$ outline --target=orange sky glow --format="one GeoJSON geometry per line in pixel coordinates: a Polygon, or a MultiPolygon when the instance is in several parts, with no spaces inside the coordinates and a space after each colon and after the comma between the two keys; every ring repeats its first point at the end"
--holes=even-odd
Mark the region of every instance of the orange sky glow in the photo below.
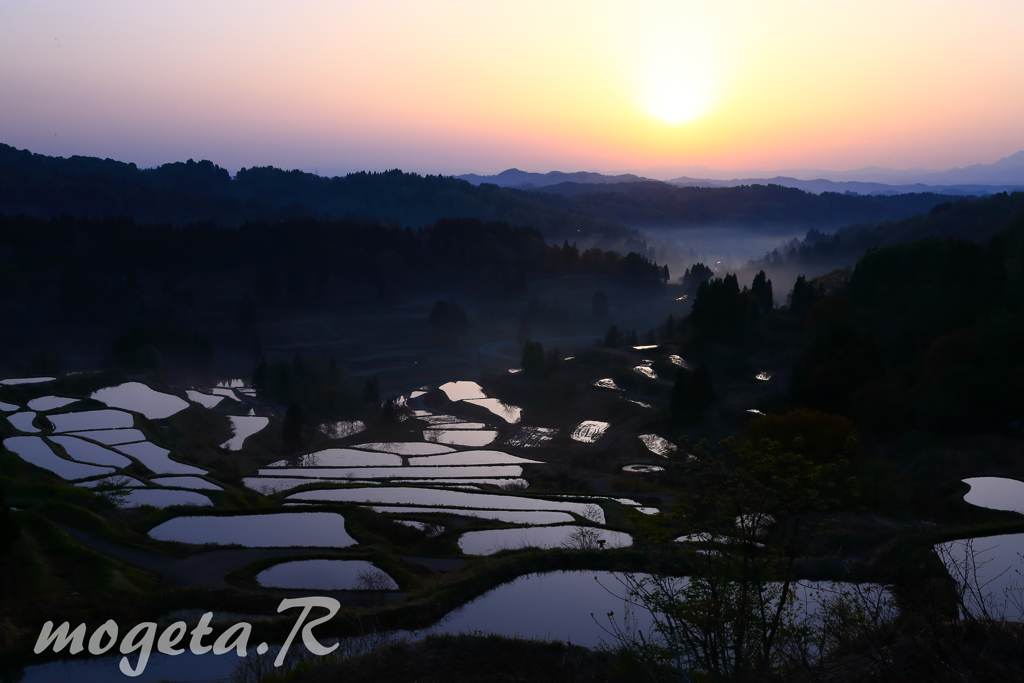
{"type": "Polygon", "coordinates": [[[60,2],[43,0],[0,4],[0,142],[48,154],[112,157],[149,166],[173,160],[208,158],[230,169],[266,164],[332,173],[397,167],[423,173],[493,173],[506,169],[624,171],[697,164],[719,169],[850,168],[868,166],[944,168],[990,162],[1024,148],[1024,4],[1017,0],[812,2],[808,0],[693,2],[524,1],[503,4],[465,0],[319,1],[60,2]]]}

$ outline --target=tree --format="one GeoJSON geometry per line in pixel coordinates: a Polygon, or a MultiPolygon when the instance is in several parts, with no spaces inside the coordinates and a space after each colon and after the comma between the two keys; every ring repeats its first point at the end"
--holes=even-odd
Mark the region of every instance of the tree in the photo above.
{"type": "Polygon", "coordinates": [[[541,342],[531,342],[527,341],[524,345],[521,363],[521,367],[525,375],[534,378],[543,377],[547,372],[545,355],[541,342]]]}
{"type": "Polygon", "coordinates": [[[374,408],[378,407],[381,403],[380,398],[380,392],[378,378],[374,375],[365,381],[363,393],[363,401],[364,405],[374,408]]]}
{"type": "Polygon", "coordinates": [[[820,515],[833,505],[833,466],[817,465],[769,440],[723,443],[721,449],[711,450],[704,441],[692,450],[692,485],[680,495],[679,519],[686,520],[686,543],[694,549],[695,573],[681,580],[657,565],[647,577],[628,575],[623,580],[631,598],[654,616],[654,627],[646,638],[635,639],[621,629],[612,629],[624,650],[652,668],[672,668],[685,680],[745,681],[769,680],[780,671],[786,646],[799,635],[795,627],[794,602],[795,560],[804,552],[820,515]]]}
{"type": "Polygon", "coordinates": [[[610,348],[617,348],[620,344],[620,333],[618,327],[613,324],[606,333],[604,344],[610,348]]]}
{"type": "Polygon", "coordinates": [[[282,431],[282,440],[284,449],[287,454],[295,453],[303,449],[304,442],[305,417],[301,407],[298,403],[294,403],[289,406],[286,412],[283,422],[282,431]]]}
{"type": "Polygon", "coordinates": [[[753,279],[750,291],[757,300],[759,304],[761,313],[767,313],[771,312],[774,306],[772,283],[762,269],[753,279]]]}

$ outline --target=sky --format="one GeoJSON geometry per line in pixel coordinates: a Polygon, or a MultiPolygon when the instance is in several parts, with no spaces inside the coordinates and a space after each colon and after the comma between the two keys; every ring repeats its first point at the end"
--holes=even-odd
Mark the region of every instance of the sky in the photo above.
{"type": "Polygon", "coordinates": [[[532,171],[641,171],[652,177],[672,176],[672,167],[698,165],[719,169],[859,168],[866,166],[942,169],[997,160],[1024,148],[1024,3],[1019,0],[857,0],[580,1],[366,0],[219,1],[0,0],[0,142],[46,154],[110,157],[147,167],[188,158],[211,160],[233,172],[242,166],[271,165],[330,174],[395,168],[422,173],[495,173],[511,167],[532,171]]]}

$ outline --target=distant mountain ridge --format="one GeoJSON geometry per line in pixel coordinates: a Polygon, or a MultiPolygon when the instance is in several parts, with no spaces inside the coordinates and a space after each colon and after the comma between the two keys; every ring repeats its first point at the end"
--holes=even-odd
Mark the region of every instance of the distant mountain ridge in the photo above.
{"type": "Polygon", "coordinates": [[[590,172],[564,172],[534,173],[513,168],[494,175],[465,174],[458,177],[476,185],[487,183],[514,189],[537,189],[565,183],[592,184],[610,184],[640,182],[664,182],[681,187],[734,187],[742,185],[777,185],[799,189],[817,194],[824,192],[853,192],[870,195],[879,194],[931,193],[958,196],[979,196],[1024,189],[1024,150],[989,164],[979,164],[942,171],[931,171],[921,168],[901,170],[873,166],[847,171],[833,171],[822,169],[793,169],[777,171],[720,171],[702,166],[662,167],[661,172],[671,169],[685,174],[664,181],[660,181],[637,173],[659,174],[657,169],[612,175],[590,172]]]}
{"type": "Polygon", "coordinates": [[[595,172],[565,172],[555,171],[544,173],[527,172],[512,168],[495,175],[464,174],[456,177],[476,185],[487,183],[517,189],[532,189],[564,183],[597,184],[606,184],[648,181],[652,179],[630,174],[606,175],[595,172]]]}

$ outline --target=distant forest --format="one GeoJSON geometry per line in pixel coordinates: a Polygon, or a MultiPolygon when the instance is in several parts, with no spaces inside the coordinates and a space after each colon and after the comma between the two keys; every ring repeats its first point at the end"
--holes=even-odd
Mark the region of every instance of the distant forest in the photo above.
{"type": "Polygon", "coordinates": [[[516,190],[523,196],[534,197],[553,208],[603,217],[635,227],[673,226],[684,227],[718,224],[753,226],[762,225],[812,226],[830,229],[852,223],[894,220],[922,213],[949,200],[948,196],[929,193],[875,196],[827,192],[815,194],[776,185],[752,185],[722,188],[676,187],[665,183],[649,181],[613,184],[564,183],[545,187],[539,192],[516,190]]]}
{"type": "Polygon", "coordinates": [[[65,215],[96,218],[125,215],[140,222],[182,225],[209,221],[230,228],[257,221],[358,219],[418,228],[446,218],[474,218],[536,228],[549,242],[576,241],[629,251],[644,251],[643,236],[629,226],[787,225],[829,230],[852,223],[894,220],[921,213],[949,200],[946,196],[929,194],[880,196],[828,193],[817,195],[775,185],[725,188],[682,188],[659,182],[636,182],[601,185],[564,183],[535,191],[513,190],[486,183],[478,186],[452,177],[419,175],[395,170],[379,173],[360,172],[333,178],[269,167],[242,168],[233,179],[228,171],[208,161],[171,162],[153,169],[140,169],[134,164],[90,157],[52,158],[0,144],[0,213],[48,217],[65,215]]]}
{"type": "Polygon", "coordinates": [[[864,253],[872,249],[930,238],[941,238],[980,242],[991,239],[1024,213],[1024,191],[1010,194],[1004,192],[981,199],[962,199],[934,206],[927,212],[900,220],[871,223],[859,223],[844,227],[830,235],[811,229],[804,239],[787,251],[775,251],[749,265],[749,269],[783,265],[798,267],[828,267],[855,263],[864,253]]]}

